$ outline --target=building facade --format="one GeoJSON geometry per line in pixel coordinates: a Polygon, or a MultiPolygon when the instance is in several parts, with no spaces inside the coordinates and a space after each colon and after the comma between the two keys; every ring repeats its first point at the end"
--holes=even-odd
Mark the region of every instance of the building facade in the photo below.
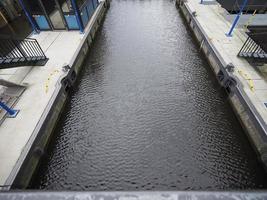
{"type": "Polygon", "coordinates": [[[0,28],[11,22],[15,19],[20,16],[21,10],[21,8],[18,1],[16,0],[4,0],[0,1],[0,28]]]}
{"type": "Polygon", "coordinates": [[[32,25],[38,30],[78,30],[83,31],[84,28],[93,14],[98,5],[98,0],[34,0],[36,1],[28,0],[19,0],[23,9],[28,14],[26,14],[32,25]]]}
{"type": "Polygon", "coordinates": [[[0,28],[10,23],[15,19],[21,15],[22,11],[31,25],[33,30],[37,32],[49,30],[49,31],[58,30],[80,30],[82,33],[84,28],[93,14],[99,3],[98,0],[2,0],[0,3],[0,28]]]}

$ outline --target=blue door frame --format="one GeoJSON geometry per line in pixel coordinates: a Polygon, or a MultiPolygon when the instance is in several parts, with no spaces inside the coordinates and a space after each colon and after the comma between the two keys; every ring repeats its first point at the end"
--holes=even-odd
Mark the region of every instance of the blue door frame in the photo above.
{"type": "MultiPolygon", "coordinates": [[[[58,7],[62,19],[67,30],[80,30],[81,33],[85,32],[84,31],[84,29],[88,22],[91,16],[92,15],[89,15],[87,7],[86,8],[86,18],[84,15],[82,19],[81,13],[83,12],[82,8],[79,9],[76,0],[70,0],[73,10],[72,12],[63,12],[58,2],[58,0],[54,0],[56,3],[58,7]]],[[[36,0],[39,2],[42,13],[35,15],[31,12],[31,11],[25,4],[24,0],[19,0],[20,3],[27,17],[27,18],[31,25],[34,32],[37,33],[44,30],[54,30],[53,26],[46,12],[45,8],[40,0],[36,0]]],[[[88,2],[92,2],[89,4],[92,5],[92,10],[94,11],[98,5],[98,1],[96,0],[87,0],[85,5],[89,6],[88,2]]],[[[32,0],[28,0],[30,4],[32,0]]]]}

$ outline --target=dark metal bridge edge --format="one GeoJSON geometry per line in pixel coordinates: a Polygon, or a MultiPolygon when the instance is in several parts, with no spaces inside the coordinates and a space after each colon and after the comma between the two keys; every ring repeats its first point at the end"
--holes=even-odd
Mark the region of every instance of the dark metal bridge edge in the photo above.
{"type": "Polygon", "coordinates": [[[263,191],[253,192],[188,192],[148,192],[87,192],[37,192],[31,191],[33,192],[4,192],[0,193],[0,200],[36,200],[34,199],[42,200],[67,200],[71,199],[80,200],[267,200],[267,192],[263,191]]]}

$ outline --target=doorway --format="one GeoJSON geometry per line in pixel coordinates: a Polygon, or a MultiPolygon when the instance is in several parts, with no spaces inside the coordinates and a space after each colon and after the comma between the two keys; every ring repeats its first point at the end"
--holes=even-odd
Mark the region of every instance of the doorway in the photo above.
{"type": "Polygon", "coordinates": [[[67,29],[67,25],[62,11],[57,0],[39,0],[39,3],[42,8],[43,9],[47,19],[50,25],[53,30],[63,30],[67,29]]]}

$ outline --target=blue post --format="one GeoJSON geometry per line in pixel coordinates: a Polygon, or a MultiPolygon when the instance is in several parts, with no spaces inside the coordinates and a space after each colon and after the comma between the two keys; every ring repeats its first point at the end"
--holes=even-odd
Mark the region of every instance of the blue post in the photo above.
{"type": "Polygon", "coordinates": [[[81,33],[84,33],[84,29],[81,18],[80,13],[78,7],[76,3],[76,0],[71,0],[73,8],[74,8],[75,14],[79,28],[81,33]]]}
{"type": "Polygon", "coordinates": [[[248,2],[248,0],[244,0],[241,8],[235,19],[231,28],[229,32],[230,33],[225,34],[229,37],[233,36],[232,35],[232,33],[236,25],[239,20],[241,13],[242,15],[243,10],[247,4],[248,2]]]}
{"type": "Polygon", "coordinates": [[[201,4],[203,4],[203,0],[201,0],[200,3],[201,4]]]}
{"type": "Polygon", "coordinates": [[[96,7],[94,4],[94,0],[91,0],[93,7],[94,11],[96,7]]]}
{"type": "Polygon", "coordinates": [[[30,14],[27,10],[24,4],[23,0],[19,0],[19,2],[21,6],[25,13],[25,14],[29,21],[31,25],[34,32],[35,33],[39,33],[39,31],[37,27],[34,22],[34,20],[30,14]]]}
{"type": "Polygon", "coordinates": [[[18,111],[19,110],[14,110],[10,108],[4,103],[1,101],[0,102],[0,107],[1,107],[8,113],[10,117],[15,117],[17,115],[18,111]]]}

